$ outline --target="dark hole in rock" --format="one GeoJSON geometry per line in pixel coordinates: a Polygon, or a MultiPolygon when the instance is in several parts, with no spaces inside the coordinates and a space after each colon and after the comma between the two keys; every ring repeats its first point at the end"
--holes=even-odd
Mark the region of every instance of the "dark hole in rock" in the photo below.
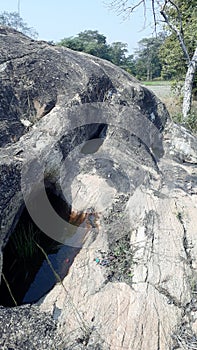
{"type": "Polygon", "coordinates": [[[95,153],[99,148],[102,144],[105,138],[106,138],[106,134],[108,127],[108,125],[103,123],[99,124],[100,123],[91,123],[93,124],[89,124],[83,125],[79,127],[74,128],[72,131],[65,135],[60,139],[59,144],[61,150],[64,158],[65,159],[72,150],[83,142],[85,142],[81,149],[81,152],[86,154],[91,153],[95,153]],[[86,144],[90,147],[94,149],[89,151],[85,148],[87,148],[86,144]]]}
{"type": "MultiPolygon", "coordinates": [[[[0,304],[7,307],[11,307],[16,305],[14,299],[18,305],[36,302],[48,292],[50,291],[57,281],[54,273],[50,267],[45,256],[41,250],[36,244],[36,242],[43,248],[54,269],[62,280],[66,275],[71,265],[80,248],[63,245],[52,239],[42,232],[36,225],[31,218],[25,207],[16,226],[16,227],[3,251],[3,271],[0,288],[0,304]]],[[[70,209],[64,201],[50,190],[47,193],[49,199],[56,212],[64,219],[68,221],[70,214],[70,209]]]]}

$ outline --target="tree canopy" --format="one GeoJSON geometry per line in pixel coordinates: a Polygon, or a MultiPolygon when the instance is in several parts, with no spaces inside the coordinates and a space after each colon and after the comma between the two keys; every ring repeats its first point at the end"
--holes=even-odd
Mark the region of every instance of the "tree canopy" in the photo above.
{"type": "Polygon", "coordinates": [[[109,46],[106,42],[106,37],[102,34],[101,34],[96,30],[85,30],[84,32],[80,32],[76,37],[70,37],[62,39],[58,44],[78,51],[82,51],[95,56],[100,57],[104,59],[110,60],[110,50],[109,46]]]}
{"type": "Polygon", "coordinates": [[[126,43],[118,42],[114,42],[111,44],[107,44],[107,39],[105,35],[101,34],[96,30],[85,30],[84,32],[80,32],[77,36],[65,38],[61,40],[58,44],[78,51],[82,51],[93,55],[110,61],[119,66],[126,69],[131,70],[133,64],[132,60],[133,56],[132,55],[128,56],[128,46],[126,43]]]}
{"type": "Polygon", "coordinates": [[[106,59],[119,66],[140,79],[146,80],[146,79],[150,80],[159,77],[161,73],[161,64],[159,56],[159,49],[164,39],[164,34],[160,33],[157,38],[145,38],[141,40],[138,44],[138,49],[132,54],[128,55],[128,44],[121,42],[114,42],[110,44],[107,43],[107,38],[96,30],[94,31],[90,30],[86,30],[80,33],[75,37],[65,38],[59,42],[59,45],[65,46],[74,50],[81,51],[91,54],[98,57],[106,59]]]}
{"type": "Polygon", "coordinates": [[[165,37],[165,33],[161,33],[157,36],[159,37],[144,38],[138,42],[138,44],[139,48],[135,51],[135,55],[136,59],[135,62],[136,76],[140,79],[147,80],[151,80],[155,78],[157,78],[161,76],[161,68],[162,70],[161,60],[159,55],[161,46],[165,37]]]}

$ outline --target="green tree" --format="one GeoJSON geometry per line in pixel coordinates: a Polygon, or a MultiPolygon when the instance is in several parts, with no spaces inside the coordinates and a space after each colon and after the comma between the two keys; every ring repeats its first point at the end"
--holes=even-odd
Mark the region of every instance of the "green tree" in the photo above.
{"type": "Polygon", "coordinates": [[[64,46],[77,51],[82,51],[95,56],[108,60],[126,70],[129,72],[134,71],[134,63],[133,56],[128,54],[127,44],[120,42],[113,42],[111,45],[107,43],[106,37],[102,34],[100,34],[97,30],[91,31],[93,30],[85,30],[84,32],[80,32],[76,37],[71,37],[62,39],[58,44],[59,45],[64,46]]]}
{"type": "Polygon", "coordinates": [[[179,16],[181,16],[181,24],[180,30],[181,34],[178,41],[177,38],[176,28],[180,20],[177,16],[177,12],[172,8],[168,8],[168,18],[171,18],[172,24],[174,29],[166,39],[163,44],[161,48],[160,56],[162,61],[163,66],[162,71],[162,76],[168,76],[178,81],[185,81],[184,88],[185,89],[184,98],[187,109],[185,113],[186,114],[188,110],[191,103],[190,99],[191,99],[192,86],[190,82],[192,77],[193,83],[193,92],[195,92],[197,84],[197,76],[195,73],[195,68],[197,64],[197,10],[196,5],[194,1],[177,1],[177,5],[180,12],[179,16]],[[196,63],[195,60],[195,55],[196,57],[196,63]]]}
{"type": "MultiPolygon", "coordinates": [[[[196,0],[160,0],[162,1],[154,0],[113,0],[110,5],[120,13],[131,15],[137,7],[143,6],[143,9],[151,5],[152,9],[153,19],[156,28],[159,21],[164,21],[170,33],[175,35],[176,39],[182,52],[183,53],[186,65],[186,71],[184,79],[183,104],[182,110],[183,120],[187,120],[190,114],[192,97],[192,91],[197,65],[197,13],[196,0]]],[[[179,60],[181,56],[177,56],[176,59],[179,60]]]]}
{"type": "Polygon", "coordinates": [[[86,30],[82,32],[81,31],[78,35],[78,38],[86,44],[88,44],[90,42],[94,42],[94,43],[99,45],[100,44],[106,44],[106,37],[102,34],[101,34],[96,30],[86,30]]]}
{"type": "Polygon", "coordinates": [[[125,63],[120,66],[129,73],[136,76],[136,65],[135,61],[134,56],[135,55],[131,54],[127,56],[126,57],[124,62],[125,63]]]}
{"type": "Polygon", "coordinates": [[[120,42],[113,42],[110,46],[111,57],[111,61],[115,64],[119,66],[124,66],[126,62],[126,58],[125,54],[129,53],[128,52],[128,48],[127,50],[128,45],[124,43],[120,42]]]}
{"type": "Polygon", "coordinates": [[[5,11],[0,14],[0,25],[2,25],[10,27],[19,31],[26,35],[31,36],[29,37],[35,38],[39,35],[38,34],[33,28],[29,27],[28,26],[26,22],[20,17],[19,13],[15,12],[7,12],[5,11]]]}
{"type": "Polygon", "coordinates": [[[84,46],[82,41],[77,38],[69,37],[67,38],[65,38],[61,40],[58,44],[58,45],[66,47],[76,51],[84,51],[84,46]]]}
{"type": "Polygon", "coordinates": [[[183,53],[177,40],[175,34],[170,34],[172,35],[167,36],[164,42],[161,46],[160,48],[159,55],[162,65],[162,69],[161,74],[164,79],[171,80],[175,80],[179,81],[184,79],[184,75],[186,74],[186,64],[183,53]],[[179,57],[179,59],[176,58],[179,57]]]}
{"type": "Polygon", "coordinates": [[[93,30],[85,30],[84,32],[80,32],[76,37],[65,38],[61,40],[58,44],[78,51],[82,51],[95,56],[110,60],[110,50],[109,46],[106,41],[106,37],[98,32],[97,30],[91,31],[93,30]]]}
{"type": "Polygon", "coordinates": [[[162,67],[161,65],[161,61],[159,57],[159,51],[163,41],[164,35],[163,33],[160,33],[157,38],[144,38],[138,42],[139,48],[135,51],[135,55],[136,61],[135,60],[136,70],[136,74],[139,79],[147,80],[151,80],[153,79],[161,76],[161,71],[162,67]]]}
{"type": "Polygon", "coordinates": [[[171,67],[175,67],[177,70],[177,74],[176,76],[184,79],[183,100],[183,106],[182,110],[183,114],[183,119],[186,120],[189,114],[191,109],[192,95],[192,90],[195,86],[195,82],[197,62],[197,12],[196,1],[191,0],[189,1],[181,0],[177,0],[173,2],[169,1],[165,4],[160,12],[164,19],[168,27],[171,32],[168,42],[168,47],[172,50],[171,56],[172,60],[169,62],[171,67]],[[176,55],[179,62],[177,65],[173,59],[172,54],[176,55]],[[176,36],[177,40],[178,38],[179,48],[177,46],[174,39],[176,36]]]}

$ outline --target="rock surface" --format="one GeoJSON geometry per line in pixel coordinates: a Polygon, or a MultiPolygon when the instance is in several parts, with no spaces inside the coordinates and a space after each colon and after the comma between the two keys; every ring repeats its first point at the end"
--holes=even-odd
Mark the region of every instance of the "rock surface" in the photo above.
{"type": "Polygon", "coordinates": [[[28,200],[41,193],[36,211],[31,213],[46,233],[61,242],[82,248],[70,268],[68,275],[35,305],[18,306],[12,309],[0,308],[1,330],[0,344],[2,349],[70,349],[114,350],[123,349],[142,350],[193,349],[197,348],[197,179],[197,139],[183,128],[172,124],[164,105],[149,90],[143,87],[130,75],[108,62],[89,55],[50,45],[44,42],[36,42],[9,28],[0,27],[0,74],[1,78],[0,131],[0,215],[1,230],[0,237],[1,256],[8,239],[20,217],[25,202],[31,211],[28,200]],[[65,223],[48,208],[42,191],[44,182],[66,201],[76,213],[90,213],[80,228],[72,232],[72,225],[64,227],[65,223]],[[94,222],[91,221],[91,213],[95,215],[94,222]]]}

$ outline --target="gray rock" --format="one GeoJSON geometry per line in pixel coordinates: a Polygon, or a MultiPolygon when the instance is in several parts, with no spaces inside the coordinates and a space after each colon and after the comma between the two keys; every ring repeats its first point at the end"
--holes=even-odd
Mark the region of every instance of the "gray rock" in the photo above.
{"type": "Polygon", "coordinates": [[[8,28],[0,27],[0,74],[1,78],[0,135],[0,244],[1,254],[20,217],[25,204],[38,225],[50,236],[61,242],[81,248],[63,282],[58,284],[36,305],[19,306],[15,308],[1,308],[0,313],[2,333],[0,343],[2,349],[97,349],[168,350],[187,341],[180,336],[180,324],[185,323],[194,337],[197,327],[197,317],[195,305],[197,256],[196,217],[197,200],[196,139],[183,128],[176,126],[169,120],[166,108],[151,91],[142,86],[130,75],[107,61],[82,53],[36,41],[8,28]],[[74,230],[49,207],[45,194],[44,185],[63,198],[76,214],[89,213],[81,226],[74,230]],[[37,199],[36,206],[32,205],[35,195],[37,199]]]}
{"type": "Polygon", "coordinates": [[[58,349],[57,345],[58,339],[56,336],[57,327],[57,323],[49,314],[41,313],[38,307],[34,306],[26,305],[19,308],[0,308],[0,324],[1,322],[0,339],[1,349],[8,350],[33,349],[31,350],[38,349],[42,350],[47,349],[58,349]]]}
{"type": "Polygon", "coordinates": [[[17,141],[26,131],[28,123],[34,123],[52,110],[56,105],[60,103],[60,96],[63,96],[62,104],[65,106],[70,106],[81,103],[98,102],[102,102],[109,97],[110,92],[120,105],[137,105],[148,116],[155,112],[156,123],[162,128],[166,119],[166,113],[161,113],[164,109],[147,89],[142,89],[132,77],[107,62],[103,62],[102,67],[99,63],[99,59],[60,47],[51,46],[44,42],[36,42],[9,28],[0,27],[0,41],[1,53],[0,66],[1,84],[0,88],[1,100],[1,114],[0,145],[2,146],[8,143],[17,141]],[[123,80],[127,80],[126,84],[122,86],[123,80]],[[9,119],[7,116],[9,110],[9,119]]]}

